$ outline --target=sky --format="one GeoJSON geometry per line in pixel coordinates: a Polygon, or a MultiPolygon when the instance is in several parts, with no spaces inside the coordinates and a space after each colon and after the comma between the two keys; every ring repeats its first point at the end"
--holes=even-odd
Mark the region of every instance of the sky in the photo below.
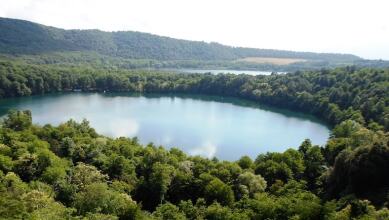
{"type": "Polygon", "coordinates": [[[227,45],[260,48],[320,52],[350,53],[369,59],[389,59],[389,0],[383,0],[0,0],[0,17],[17,18],[66,29],[98,29],[106,31],[128,30],[145,32],[182,39],[221,43],[227,45]]]}

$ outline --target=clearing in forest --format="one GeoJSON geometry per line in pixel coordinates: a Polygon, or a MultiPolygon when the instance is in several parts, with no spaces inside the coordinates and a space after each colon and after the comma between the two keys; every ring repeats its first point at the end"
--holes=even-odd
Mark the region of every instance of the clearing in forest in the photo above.
{"type": "Polygon", "coordinates": [[[299,62],[303,62],[308,61],[304,59],[290,58],[282,58],[264,57],[245,57],[247,58],[242,58],[237,60],[237,61],[241,61],[255,63],[266,63],[278,65],[286,65],[299,62]]]}

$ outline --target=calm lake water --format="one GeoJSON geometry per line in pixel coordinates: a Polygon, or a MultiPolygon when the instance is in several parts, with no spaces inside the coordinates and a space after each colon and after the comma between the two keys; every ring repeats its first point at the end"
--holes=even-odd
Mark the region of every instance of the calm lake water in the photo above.
{"type": "MultiPolygon", "coordinates": [[[[256,75],[269,75],[273,72],[268,71],[264,71],[248,70],[235,70],[211,69],[171,69],[171,71],[183,73],[205,73],[218,74],[220,73],[227,74],[227,73],[239,75],[239,74],[256,75]]],[[[285,72],[276,72],[279,74],[285,74],[285,72]]]]}
{"type": "Polygon", "coordinates": [[[78,121],[86,118],[99,133],[113,137],[125,136],[130,137],[137,136],[142,144],[146,144],[150,142],[168,147],[177,147],[192,155],[200,155],[211,158],[215,156],[224,160],[236,160],[245,155],[255,158],[258,154],[270,151],[280,152],[290,147],[297,148],[305,138],[310,138],[314,144],[324,145],[329,135],[329,130],[327,126],[314,118],[308,115],[258,105],[252,102],[231,98],[222,98],[206,96],[176,95],[149,95],[119,94],[73,93],[69,93],[0,100],[0,116],[4,116],[9,109],[31,109],[33,117],[33,122],[42,125],[49,123],[57,125],[72,118],[78,121]]]}

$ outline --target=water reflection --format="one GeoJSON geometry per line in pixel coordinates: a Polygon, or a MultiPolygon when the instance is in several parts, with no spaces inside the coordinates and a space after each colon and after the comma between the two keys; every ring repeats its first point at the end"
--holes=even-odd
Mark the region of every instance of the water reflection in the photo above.
{"type": "Polygon", "coordinates": [[[0,116],[5,114],[7,110],[12,108],[32,110],[34,123],[43,124],[49,123],[57,125],[70,119],[80,121],[85,118],[90,121],[91,125],[101,134],[113,137],[133,137],[137,136],[143,145],[152,142],[156,145],[162,145],[168,147],[177,147],[191,155],[199,155],[210,158],[215,156],[221,159],[230,160],[235,160],[244,155],[248,155],[254,158],[260,153],[271,151],[282,151],[290,147],[298,147],[305,138],[310,138],[314,144],[323,145],[326,141],[329,134],[328,128],[318,120],[312,116],[280,109],[259,105],[253,102],[238,99],[207,96],[200,96],[159,94],[143,95],[126,93],[114,94],[101,94],[71,93],[0,100],[0,116]]]}
{"type": "MultiPolygon", "coordinates": [[[[129,118],[131,119],[122,119],[108,120],[107,123],[108,123],[106,127],[100,126],[98,127],[101,127],[102,134],[113,137],[134,137],[138,135],[139,128],[139,124],[136,120],[129,118]]],[[[98,121],[95,120],[91,121],[92,125],[98,124],[100,122],[98,121]]]]}
{"type": "Polygon", "coordinates": [[[213,158],[216,154],[217,150],[217,146],[211,142],[209,141],[208,141],[204,143],[199,147],[192,148],[189,150],[189,154],[194,156],[198,155],[203,156],[209,158],[213,158]]]}

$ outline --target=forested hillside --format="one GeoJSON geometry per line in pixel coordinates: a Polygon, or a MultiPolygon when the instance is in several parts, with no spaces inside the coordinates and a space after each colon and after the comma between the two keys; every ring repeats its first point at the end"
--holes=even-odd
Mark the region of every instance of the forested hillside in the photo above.
{"type": "Polygon", "coordinates": [[[85,91],[152,92],[210,94],[222,96],[234,96],[317,115],[334,126],[331,136],[325,146],[315,146],[307,139],[301,145],[283,152],[271,152],[258,155],[254,160],[246,156],[237,161],[222,161],[190,156],[175,148],[169,150],[152,145],[141,146],[136,138],[120,138],[114,139],[97,134],[87,121],[78,122],[69,121],[56,127],[49,125],[41,126],[33,125],[30,111],[11,111],[0,124],[0,218],[7,219],[212,219],[372,219],[385,220],[389,218],[389,145],[389,107],[389,69],[360,69],[351,67],[317,71],[305,71],[282,75],[258,76],[224,74],[175,74],[139,71],[98,69],[89,67],[62,67],[50,65],[33,65],[20,62],[1,61],[0,66],[0,98],[59,92],[70,92],[75,89],[85,91]]]}
{"type": "Polygon", "coordinates": [[[11,54],[37,54],[53,52],[76,51],[92,51],[104,55],[116,57],[135,59],[176,60],[233,60],[246,57],[266,57],[289,58],[297,58],[330,62],[349,63],[362,58],[348,54],[336,54],[286,51],[278,50],[231,47],[215,43],[208,43],[195,41],[181,40],[144,33],[131,31],[105,32],[97,30],[67,30],[45,26],[27,21],[4,18],[0,18],[0,53],[11,54]]]}

